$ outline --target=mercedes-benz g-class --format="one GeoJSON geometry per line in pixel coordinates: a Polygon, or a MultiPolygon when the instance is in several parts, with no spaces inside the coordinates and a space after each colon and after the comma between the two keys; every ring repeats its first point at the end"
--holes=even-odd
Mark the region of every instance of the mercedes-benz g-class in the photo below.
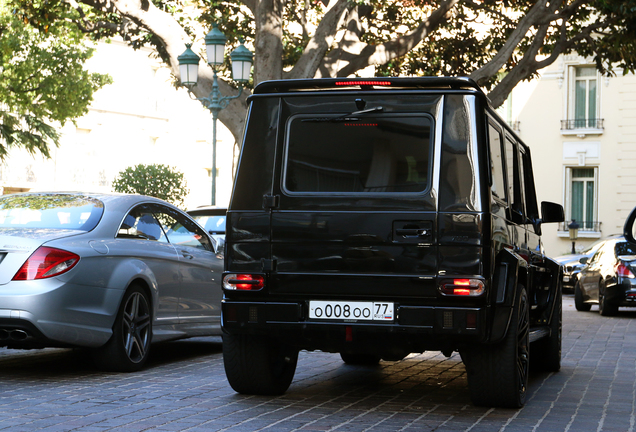
{"type": "Polygon", "coordinates": [[[286,80],[260,83],[249,98],[247,123],[228,215],[222,317],[225,368],[229,382],[236,391],[249,394],[280,394],[287,390],[294,376],[299,349],[339,353],[345,363],[364,364],[399,360],[410,354],[434,349],[449,356],[457,350],[465,363],[471,400],[477,405],[519,407],[525,402],[530,362],[553,372],[561,367],[561,266],[544,255],[540,238],[542,223],[563,221],[563,207],[543,201],[539,215],[529,149],[492,109],[484,92],[470,79],[425,77],[286,80]]]}

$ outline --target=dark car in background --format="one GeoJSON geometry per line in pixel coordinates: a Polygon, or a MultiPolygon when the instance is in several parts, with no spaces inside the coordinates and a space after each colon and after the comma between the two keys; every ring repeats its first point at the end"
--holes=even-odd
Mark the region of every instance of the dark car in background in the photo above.
{"type": "Polygon", "coordinates": [[[562,279],[563,289],[564,292],[573,292],[581,269],[586,265],[580,262],[581,258],[586,258],[590,259],[602,244],[603,244],[604,240],[600,240],[595,242],[581,253],[564,255],[552,258],[557,262],[563,266],[563,275],[562,279]]]}
{"type": "Polygon", "coordinates": [[[203,206],[186,212],[209,233],[213,238],[219,242],[221,247],[225,243],[226,223],[226,217],[227,209],[211,206],[203,206]]]}
{"type": "Polygon", "coordinates": [[[579,260],[584,266],[580,271],[575,287],[575,306],[578,311],[590,311],[592,304],[598,304],[600,314],[604,316],[611,316],[617,314],[619,306],[631,306],[636,307],[636,244],[629,243],[624,236],[608,238],[601,241],[598,248],[591,258],[584,257],[579,260]]]}

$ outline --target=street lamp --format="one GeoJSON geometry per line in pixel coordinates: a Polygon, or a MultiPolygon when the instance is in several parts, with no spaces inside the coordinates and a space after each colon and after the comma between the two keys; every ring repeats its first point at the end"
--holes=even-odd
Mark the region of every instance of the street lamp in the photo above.
{"type": "MultiPolygon", "coordinates": [[[[219,89],[217,77],[217,67],[223,64],[224,60],[226,37],[218,28],[215,23],[211,30],[205,37],[206,51],[208,63],[213,69],[213,81],[212,90],[208,97],[198,98],[213,114],[213,141],[212,170],[211,174],[212,180],[211,205],[215,205],[216,177],[216,126],[219,112],[225,108],[231,100],[240,97],[245,83],[249,81],[253,60],[253,54],[241,42],[240,46],[230,53],[232,64],[232,78],[239,83],[239,93],[235,96],[226,96],[222,97],[219,89]]],[[[186,86],[191,95],[192,87],[196,85],[198,78],[198,66],[200,58],[190,49],[191,45],[186,43],[186,50],[178,58],[182,85],[186,86]]]]}
{"type": "Polygon", "coordinates": [[[569,233],[569,237],[572,242],[572,254],[576,254],[575,247],[575,243],[578,237],[578,234],[579,224],[573,219],[571,223],[568,225],[569,233]]]}

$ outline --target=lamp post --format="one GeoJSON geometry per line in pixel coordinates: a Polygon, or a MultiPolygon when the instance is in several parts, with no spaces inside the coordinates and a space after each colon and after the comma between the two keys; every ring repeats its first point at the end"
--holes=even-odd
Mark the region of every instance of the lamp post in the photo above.
{"type": "MultiPolygon", "coordinates": [[[[216,189],[216,126],[219,112],[225,108],[231,100],[241,96],[243,88],[243,84],[249,81],[253,60],[253,54],[241,42],[240,46],[230,53],[232,64],[232,78],[239,83],[239,93],[235,96],[222,96],[218,86],[217,67],[224,63],[225,44],[227,39],[215,23],[212,29],[205,37],[207,60],[213,71],[213,79],[212,90],[208,97],[195,98],[200,101],[211,111],[213,118],[213,135],[212,168],[211,176],[212,180],[211,205],[216,205],[215,193],[216,189]]],[[[199,56],[192,51],[190,44],[186,44],[186,50],[178,58],[182,85],[186,86],[191,95],[192,87],[196,85],[198,78],[198,72],[199,56]]]]}
{"type": "Polygon", "coordinates": [[[571,253],[574,254],[576,253],[575,248],[575,243],[578,237],[578,234],[579,224],[573,219],[571,223],[568,225],[569,233],[569,237],[572,242],[572,249],[571,253]]]}

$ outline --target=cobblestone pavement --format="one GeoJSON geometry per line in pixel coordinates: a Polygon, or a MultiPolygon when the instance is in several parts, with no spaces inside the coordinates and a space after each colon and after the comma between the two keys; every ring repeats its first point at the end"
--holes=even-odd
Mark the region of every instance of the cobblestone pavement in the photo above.
{"type": "Polygon", "coordinates": [[[634,431],[636,426],[636,311],[622,308],[619,317],[601,318],[594,308],[588,313],[575,312],[571,295],[564,298],[563,366],[561,372],[552,374],[532,373],[527,405],[520,410],[478,408],[470,405],[464,367],[456,353],[449,359],[438,353],[414,354],[399,362],[381,362],[379,367],[346,366],[337,355],[317,352],[301,354],[295,379],[287,393],[279,397],[241,396],[232,391],[224,377],[220,339],[197,339],[154,346],[150,365],[141,373],[125,374],[96,372],[84,351],[51,349],[31,351],[0,350],[0,430],[21,431],[111,430],[120,431],[174,431],[181,430],[204,431],[509,431],[634,431]]]}

